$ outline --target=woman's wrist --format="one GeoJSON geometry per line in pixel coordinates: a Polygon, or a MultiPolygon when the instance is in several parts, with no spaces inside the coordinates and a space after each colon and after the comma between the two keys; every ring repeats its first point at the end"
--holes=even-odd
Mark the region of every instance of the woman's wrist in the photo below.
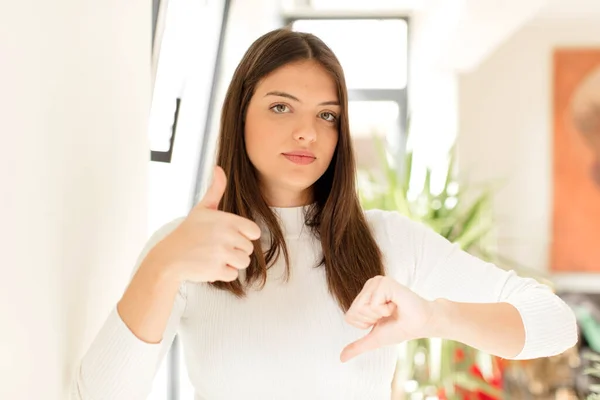
{"type": "Polygon", "coordinates": [[[159,343],[162,339],[166,325],[180,286],[180,282],[172,271],[163,263],[156,262],[153,258],[147,258],[142,263],[135,274],[123,296],[117,305],[118,313],[125,324],[136,337],[146,343],[159,343]]]}
{"type": "Polygon", "coordinates": [[[456,311],[453,306],[453,302],[442,298],[431,301],[433,310],[431,321],[431,332],[430,337],[435,337],[445,339],[456,340],[454,333],[451,331],[457,322],[455,317],[456,311]]]}
{"type": "Polygon", "coordinates": [[[158,257],[153,254],[149,254],[147,258],[142,263],[139,269],[141,274],[142,274],[149,280],[160,286],[179,286],[182,282],[181,275],[177,266],[169,263],[160,257],[158,257]]]}

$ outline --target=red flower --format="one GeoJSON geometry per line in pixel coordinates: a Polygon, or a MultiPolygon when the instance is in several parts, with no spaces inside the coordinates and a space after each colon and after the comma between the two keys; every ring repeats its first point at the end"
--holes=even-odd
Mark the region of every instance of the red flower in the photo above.
{"type": "Polygon", "coordinates": [[[479,367],[475,364],[474,364],[470,367],[469,371],[471,374],[481,379],[481,380],[485,380],[484,379],[483,375],[479,367]]]}
{"type": "Polygon", "coordinates": [[[463,349],[462,348],[458,348],[455,350],[454,357],[454,362],[458,363],[463,361],[465,358],[465,354],[463,349]]]}
{"type": "Polygon", "coordinates": [[[444,388],[439,388],[437,392],[437,396],[439,400],[447,400],[447,398],[446,393],[444,388]]]}
{"type": "MultiPolygon", "coordinates": [[[[491,379],[489,381],[484,379],[483,375],[480,369],[477,365],[474,364],[470,367],[469,372],[481,380],[486,382],[492,386],[499,389],[501,388],[502,381],[501,376],[495,376],[491,379]]],[[[500,400],[500,399],[489,395],[481,391],[474,392],[476,400],[500,400]]]]}

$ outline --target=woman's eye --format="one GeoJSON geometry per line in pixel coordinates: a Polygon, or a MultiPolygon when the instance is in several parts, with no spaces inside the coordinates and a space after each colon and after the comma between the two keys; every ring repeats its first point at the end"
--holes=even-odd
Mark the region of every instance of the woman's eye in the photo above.
{"type": "Polygon", "coordinates": [[[270,109],[277,113],[284,113],[290,110],[288,108],[286,105],[282,104],[277,104],[270,109]]]}
{"type": "Polygon", "coordinates": [[[335,122],[337,118],[333,113],[328,112],[325,112],[321,113],[321,118],[329,122],[335,122]]]}

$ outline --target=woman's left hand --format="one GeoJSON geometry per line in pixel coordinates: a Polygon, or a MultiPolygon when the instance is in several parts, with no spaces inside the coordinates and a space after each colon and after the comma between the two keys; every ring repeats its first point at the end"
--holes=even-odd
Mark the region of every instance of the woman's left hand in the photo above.
{"type": "Polygon", "coordinates": [[[345,317],[346,322],[360,329],[373,328],[367,335],[355,342],[345,347],[340,356],[342,363],[363,353],[388,345],[397,344],[408,340],[427,337],[432,333],[434,314],[434,303],[422,298],[412,291],[391,278],[383,276],[376,276],[366,282],[362,290],[352,304],[345,317]]]}

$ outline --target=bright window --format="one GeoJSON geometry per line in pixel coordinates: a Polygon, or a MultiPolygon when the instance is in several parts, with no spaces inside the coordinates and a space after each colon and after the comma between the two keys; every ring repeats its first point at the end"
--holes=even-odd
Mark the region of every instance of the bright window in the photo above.
{"type": "Polygon", "coordinates": [[[294,30],[313,33],[324,41],[334,52],[338,58],[344,70],[348,88],[353,89],[404,89],[407,84],[407,44],[408,30],[406,21],[402,19],[314,19],[312,20],[298,20],[293,23],[294,30]]]}

